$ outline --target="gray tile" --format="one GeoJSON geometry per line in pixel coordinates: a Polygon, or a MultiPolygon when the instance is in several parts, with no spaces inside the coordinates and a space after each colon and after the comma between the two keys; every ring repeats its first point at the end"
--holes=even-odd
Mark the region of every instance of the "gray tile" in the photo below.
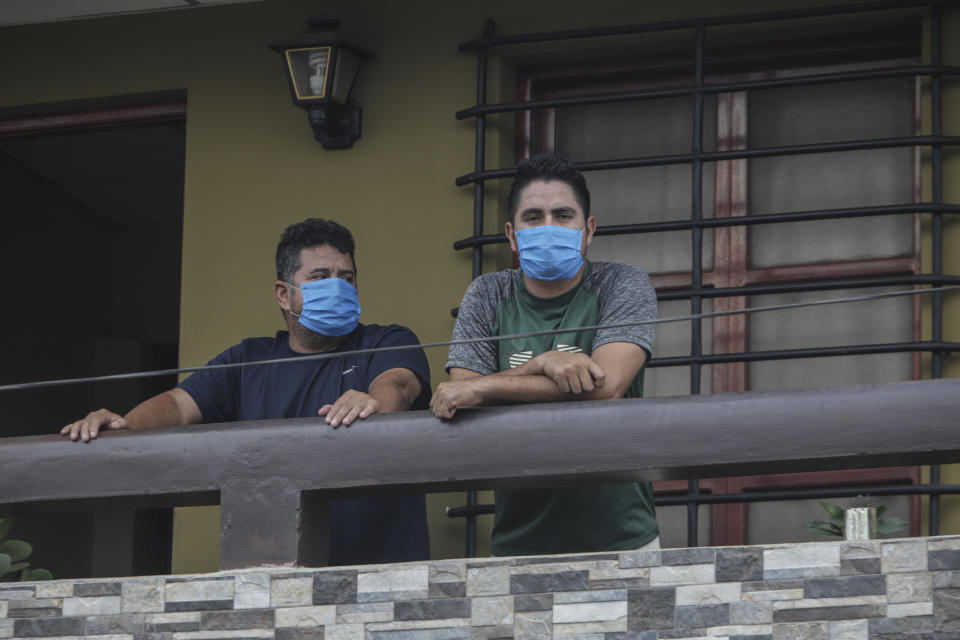
{"type": "Polygon", "coordinates": [[[86,635],[107,635],[130,634],[136,633],[144,631],[144,614],[127,614],[125,615],[92,616],[86,617],[85,631],[86,635]]]}
{"type": "Polygon", "coordinates": [[[723,604],[676,606],[676,627],[681,629],[692,628],[702,628],[729,625],[730,616],[728,603],[723,604]]]}
{"type": "Polygon", "coordinates": [[[157,622],[145,624],[145,632],[161,633],[165,632],[169,633],[178,632],[195,632],[200,630],[200,621],[182,621],[178,622],[167,622],[163,623],[157,622]]]}
{"type": "Polygon", "coordinates": [[[934,550],[928,552],[928,567],[930,571],[936,571],[960,569],[960,550],[934,550]]]}
{"type": "Polygon", "coordinates": [[[563,591],[572,591],[587,590],[589,581],[587,571],[564,572],[543,574],[523,574],[510,576],[510,593],[514,594],[525,593],[541,593],[563,591]]]}
{"type": "MultiPolygon", "coordinates": [[[[513,566],[523,566],[541,564],[551,564],[565,561],[565,559],[554,556],[545,556],[541,557],[518,557],[508,562],[513,566]]],[[[567,561],[574,562],[618,561],[619,553],[604,553],[600,554],[579,555],[567,558],[567,561]]],[[[480,566],[490,566],[488,565],[477,565],[480,566]]]]}
{"type": "Polygon", "coordinates": [[[870,558],[859,558],[841,559],[841,575],[879,574],[882,572],[882,563],[880,557],[874,557],[870,558]]]}
{"type": "Polygon", "coordinates": [[[403,621],[435,619],[460,618],[471,618],[471,600],[464,598],[445,598],[447,599],[400,601],[395,603],[394,619],[403,621]]]}
{"type": "Polygon", "coordinates": [[[351,571],[328,571],[316,572],[313,577],[313,605],[328,604],[344,604],[357,603],[357,570],[351,571]]]}
{"type": "Polygon", "coordinates": [[[728,640],[773,640],[772,634],[753,634],[749,635],[732,635],[728,637],[728,640]]]}
{"type": "Polygon", "coordinates": [[[799,608],[774,610],[773,615],[773,623],[787,622],[820,621],[867,618],[883,616],[880,605],[850,605],[852,606],[821,607],[799,608]]]}
{"type": "MultiPolygon", "coordinates": [[[[470,627],[457,627],[455,628],[421,629],[412,630],[384,631],[371,631],[367,632],[367,640],[467,640],[470,636],[470,627]]],[[[283,640],[278,637],[277,640],[283,640]]]]}
{"type": "Polygon", "coordinates": [[[248,609],[246,610],[204,612],[201,616],[200,630],[232,630],[273,628],[275,618],[274,609],[248,609]]]}
{"type": "Polygon", "coordinates": [[[45,637],[68,636],[82,636],[85,632],[85,619],[81,617],[60,617],[56,618],[36,618],[18,619],[14,621],[14,637],[45,637]]]}
{"type": "Polygon", "coordinates": [[[666,630],[674,628],[675,588],[652,588],[640,590],[632,590],[628,592],[628,631],[666,630]]]}
{"type": "Polygon", "coordinates": [[[645,588],[649,586],[649,578],[643,577],[637,577],[633,578],[612,578],[593,580],[589,581],[589,590],[595,590],[626,589],[634,589],[645,588]]]}
{"type": "Polygon", "coordinates": [[[275,632],[275,640],[324,640],[324,627],[287,628],[278,628],[275,632]]]}
{"type": "Polygon", "coordinates": [[[74,596],[79,597],[104,596],[118,596],[122,595],[122,586],[120,582],[103,582],[99,583],[77,583],[74,587],[74,596]]]}
{"type": "Polygon", "coordinates": [[[715,562],[716,554],[715,549],[711,548],[695,548],[662,549],[660,553],[661,555],[661,564],[665,566],[674,565],[710,564],[715,562]]]}
{"type": "Polygon", "coordinates": [[[934,609],[933,610],[934,618],[937,630],[953,630],[960,629],[960,589],[939,589],[934,591],[933,600],[934,609]]]}
{"type": "Polygon", "coordinates": [[[761,549],[737,548],[728,548],[716,550],[716,582],[740,582],[759,581],[763,579],[763,555],[761,549]]]}
{"type": "Polygon", "coordinates": [[[164,612],[203,611],[233,610],[233,599],[229,600],[210,600],[186,601],[166,602],[164,606],[164,612]]]}
{"type": "Polygon", "coordinates": [[[750,582],[742,584],[742,592],[765,591],[792,590],[802,589],[805,582],[801,579],[796,580],[774,580],[750,582]]]}
{"type": "Polygon", "coordinates": [[[608,632],[604,634],[604,640],[657,640],[657,635],[656,631],[628,631],[626,632],[608,632]]]}
{"type": "Polygon", "coordinates": [[[514,612],[529,611],[547,611],[552,609],[553,605],[553,594],[548,593],[546,594],[519,594],[514,597],[514,612]]]}
{"type": "Polygon", "coordinates": [[[944,571],[940,572],[932,572],[933,580],[933,585],[935,589],[955,588],[960,588],[960,571],[944,571]]]}
{"type": "Polygon", "coordinates": [[[812,578],[804,581],[804,598],[822,598],[845,597],[867,595],[886,595],[886,576],[880,575],[863,575],[861,576],[844,576],[832,578],[812,578]]]}
{"type": "Polygon", "coordinates": [[[430,583],[428,594],[430,598],[455,597],[466,597],[466,581],[462,582],[440,582],[430,583]]]}
{"type": "Polygon", "coordinates": [[[869,636],[872,638],[879,635],[887,635],[906,634],[926,632],[932,632],[934,629],[934,620],[932,616],[917,616],[913,617],[893,618],[878,618],[869,620],[869,636]]]}

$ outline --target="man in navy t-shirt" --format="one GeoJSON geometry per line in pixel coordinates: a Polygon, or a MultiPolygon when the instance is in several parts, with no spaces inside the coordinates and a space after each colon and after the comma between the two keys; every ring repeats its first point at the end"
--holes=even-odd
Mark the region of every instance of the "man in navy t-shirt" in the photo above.
{"type": "MultiPolygon", "coordinates": [[[[428,408],[430,394],[429,367],[422,349],[412,349],[249,367],[203,370],[196,372],[173,389],[146,400],[124,416],[102,409],[62,428],[61,433],[84,443],[96,438],[100,429],[144,428],[190,424],[320,416],[333,428],[379,413],[428,408]]],[[[402,326],[359,325],[353,238],[347,229],[332,221],[310,219],[286,228],[277,249],[277,278],[273,295],[282,310],[288,329],[271,338],[250,338],[216,356],[209,364],[248,362],[419,343],[413,332],[402,326]]],[[[415,496],[344,499],[333,501],[329,564],[382,563],[429,559],[424,496],[415,496]]]]}

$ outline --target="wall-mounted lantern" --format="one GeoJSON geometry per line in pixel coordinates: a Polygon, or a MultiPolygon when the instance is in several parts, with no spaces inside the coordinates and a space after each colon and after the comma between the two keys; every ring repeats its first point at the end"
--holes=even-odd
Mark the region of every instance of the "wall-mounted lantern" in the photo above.
{"type": "Polygon", "coordinates": [[[294,104],[306,110],[315,139],[326,149],[349,149],[361,134],[361,110],[350,97],[362,60],[374,56],[337,36],[333,31],[338,25],[338,21],[331,19],[308,19],[307,23],[311,30],[300,35],[284,40],[271,42],[268,46],[281,54],[294,104]]]}

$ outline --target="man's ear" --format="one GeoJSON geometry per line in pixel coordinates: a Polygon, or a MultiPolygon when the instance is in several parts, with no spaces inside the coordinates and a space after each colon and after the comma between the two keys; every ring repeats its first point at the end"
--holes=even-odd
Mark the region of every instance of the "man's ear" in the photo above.
{"type": "Polygon", "coordinates": [[[291,307],[291,294],[289,285],[280,280],[275,281],[273,291],[275,299],[280,307],[285,311],[290,311],[291,307]]]}
{"type": "Polygon", "coordinates": [[[514,253],[518,253],[518,248],[517,244],[516,235],[514,231],[513,226],[511,222],[505,222],[505,234],[507,238],[510,245],[511,249],[514,253]]]}
{"type": "Polygon", "coordinates": [[[597,226],[597,219],[593,216],[589,216],[586,222],[585,229],[585,242],[584,251],[591,243],[593,235],[594,236],[597,226]]]}

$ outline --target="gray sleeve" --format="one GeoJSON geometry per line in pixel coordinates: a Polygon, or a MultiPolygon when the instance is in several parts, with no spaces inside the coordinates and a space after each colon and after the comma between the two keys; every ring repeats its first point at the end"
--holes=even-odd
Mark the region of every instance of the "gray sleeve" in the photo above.
{"type": "MultiPolygon", "coordinates": [[[[475,338],[487,337],[493,335],[497,307],[500,299],[499,289],[496,285],[499,274],[488,274],[479,277],[472,282],[465,293],[459,309],[453,333],[453,341],[475,338]]],[[[498,361],[498,351],[495,341],[451,345],[446,367],[447,372],[453,367],[464,368],[485,375],[495,373],[499,370],[498,361]]]]}
{"type": "MultiPolygon", "coordinates": [[[[605,325],[645,321],[657,319],[657,301],[655,291],[646,272],[633,265],[613,263],[605,263],[598,280],[596,291],[601,303],[601,313],[600,324],[605,325]]],[[[625,327],[599,330],[594,337],[593,350],[602,345],[614,342],[628,342],[642,346],[652,357],[655,331],[655,325],[651,323],[625,327]]]]}

